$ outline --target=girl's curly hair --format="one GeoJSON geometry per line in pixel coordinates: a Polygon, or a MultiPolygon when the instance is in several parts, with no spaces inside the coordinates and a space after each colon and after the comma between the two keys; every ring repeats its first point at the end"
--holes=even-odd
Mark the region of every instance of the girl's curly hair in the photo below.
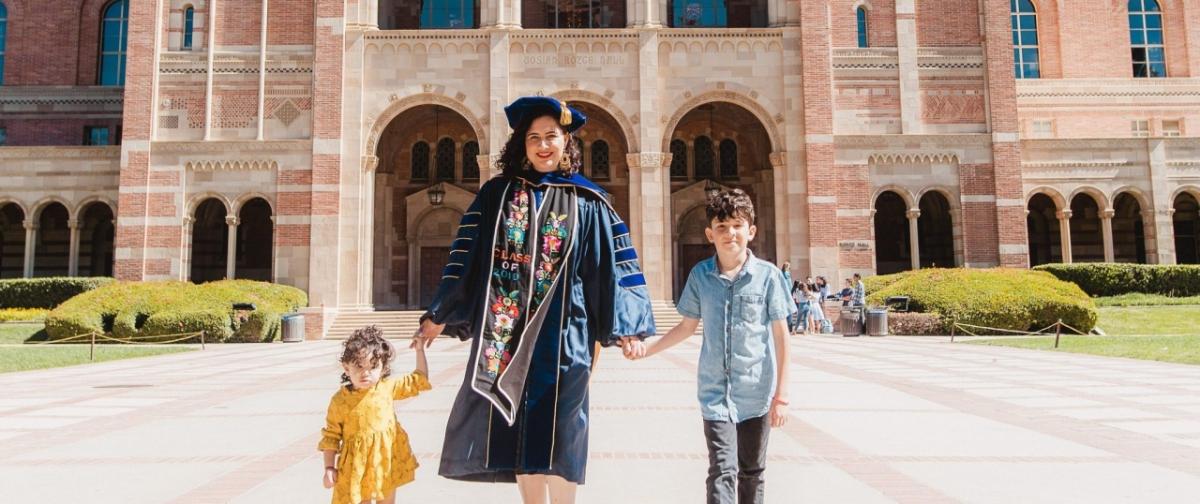
{"type": "MultiPolygon", "coordinates": [[[[382,330],[374,325],[356,329],[343,344],[344,349],[340,359],[341,364],[351,365],[359,362],[365,358],[369,360],[369,364],[373,367],[377,364],[382,364],[381,379],[389,377],[391,370],[390,365],[395,355],[395,351],[391,344],[384,338],[382,330]]],[[[352,382],[348,374],[343,373],[340,378],[343,385],[350,387],[352,382]]]]}

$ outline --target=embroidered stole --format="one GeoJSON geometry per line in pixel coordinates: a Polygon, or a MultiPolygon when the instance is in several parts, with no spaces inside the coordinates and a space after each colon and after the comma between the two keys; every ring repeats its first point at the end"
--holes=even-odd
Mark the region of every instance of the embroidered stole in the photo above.
{"type": "Polygon", "coordinates": [[[514,423],[524,389],[530,361],[550,303],[542,303],[558,282],[565,258],[571,249],[577,217],[577,196],[573,187],[544,186],[544,193],[539,204],[531,186],[521,181],[514,181],[507,188],[498,214],[492,252],[487,298],[479,350],[476,357],[472,389],[489,400],[504,417],[510,426],[514,423]]]}

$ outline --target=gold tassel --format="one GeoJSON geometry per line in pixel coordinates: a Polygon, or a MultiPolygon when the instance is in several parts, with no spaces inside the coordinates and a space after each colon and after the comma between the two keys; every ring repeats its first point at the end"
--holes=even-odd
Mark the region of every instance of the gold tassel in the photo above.
{"type": "Polygon", "coordinates": [[[572,122],[573,118],[571,113],[565,102],[558,100],[561,108],[560,117],[560,124],[564,126],[569,126],[572,122]]]}

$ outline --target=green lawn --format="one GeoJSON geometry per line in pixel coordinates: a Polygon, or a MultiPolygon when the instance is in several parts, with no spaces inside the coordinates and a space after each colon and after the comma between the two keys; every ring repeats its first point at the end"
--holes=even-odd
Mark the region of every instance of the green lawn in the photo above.
{"type": "Polygon", "coordinates": [[[0,344],[20,344],[31,341],[45,340],[45,335],[43,331],[43,325],[39,323],[35,324],[4,323],[0,325],[0,344]]]}
{"type": "MultiPolygon", "coordinates": [[[[62,345],[58,346],[40,345],[27,345],[25,346],[0,346],[0,373],[68,366],[89,363],[89,345],[62,345]]],[[[145,347],[102,345],[97,345],[96,349],[95,362],[99,362],[182,352],[191,351],[197,348],[189,346],[161,346],[145,347]]]]}
{"type": "MultiPolygon", "coordinates": [[[[37,345],[28,343],[46,340],[42,324],[8,324],[0,324],[0,373],[66,366],[89,363],[89,344],[37,345]]],[[[150,356],[196,350],[194,346],[153,346],[97,345],[95,362],[150,356]]]]}
{"type": "MultiPolygon", "coordinates": [[[[1057,351],[1061,351],[1191,364],[1200,364],[1200,330],[1197,326],[1197,320],[1200,316],[1200,306],[1193,305],[1141,306],[1109,306],[1100,302],[1098,327],[1108,336],[1063,336],[1057,351]]],[[[1033,338],[999,338],[970,341],[977,344],[1035,349],[1053,350],[1053,336],[1033,338]]]]}

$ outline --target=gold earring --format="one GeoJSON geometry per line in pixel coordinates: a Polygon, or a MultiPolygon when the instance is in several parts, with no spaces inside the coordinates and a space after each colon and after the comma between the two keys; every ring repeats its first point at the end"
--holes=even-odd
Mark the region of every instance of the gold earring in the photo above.
{"type": "Polygon", "coordinates": [[[570,162],[569,155],[564,151],[561,159],[559,164],[560,170],[565,171],[569,171],[571,166],[570,162]]]}

